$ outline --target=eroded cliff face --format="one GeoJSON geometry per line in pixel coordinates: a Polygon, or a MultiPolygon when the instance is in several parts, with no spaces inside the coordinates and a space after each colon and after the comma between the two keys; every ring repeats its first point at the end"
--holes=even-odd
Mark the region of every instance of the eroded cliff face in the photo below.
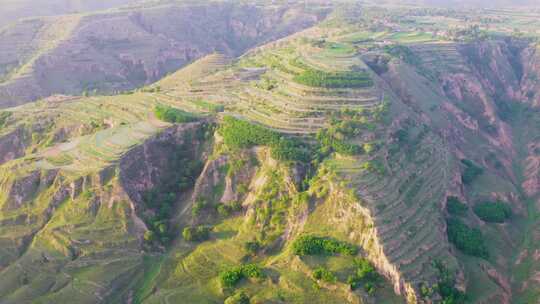
{"type": "MultiPolygon", "coordinates": [[[[490,301],[511,303],[524,296],[523,282],[530,282],[535,271],[530,271],[527,278],[516,279],[523,274],[518,274],[524,262],[520,261],[513,267],[508,265],[516,254],[532,251],[528,244],[532,239],[522,242],[512,238],[519,232],[537,227],[533,220],[528,228],[520,227],[517,222],[533,217],[537,207],[532,207],[537,200],[539,171],[538,156],[538,128],[537,92],[539,70],[537,55],[537,45],[528,41],[509,38],[469,43],[432,46],[430,50],[439,55],[440,64],[424,64],[430,62],[430,54],[421,48],[411,48],[418,61],[416,65],[408,64],[402,60],[392,59],[381,76],[405,105],[420,116],[443,139],[454,159],[471,159],[483,168],[482,182],[464,184],[459,173],[463,168],[454,171],[453,186],[449,188],[446,195],[457,196],[471,207],[483,200],[503,200],[512,206],[515,219],[506,224],[493,227],[473,216],[467,219],[469,224],[478,227],[497,245],[493,245],[493,260],[481,263],[477,273],[484,283],[496,286],[492,292],[472,290],[490,301]],[[497,238],[492,235],[494,229],[503,237],[497,238]],[[500,250],[503,246],[509,250],[500,250]]],[[[466,277],[470,277],[473,270],[463,268],[466,277]]],[[[470,282],[464,281],[463,286],[471,286],[470,282]]]]}
{"type": "Polygon", "coordinates": [[[80,289],[86,289],[82,302],[106,302],[111,298],[123,293],[130,284],[129,277],[143,271],[142,236],[148,229],[139,217],[147,208],[141,198],[141,193],[156,186],[166,183],[168,178],[184,168],[178,161],[179,152],[190,161],[204,161],[205,132],[209,121],[169,127],[123,155],[118,161],[93,172],[78,175],[68,170],[35,168],[33,162],[22,161],[15,165],[10,162],[0,167],[1,176],[0,185],[2,192],[0,196],[1,224],[0,239],[2,243],[0,270],[5,279],[0,286],[0,298],[3,303],[19,303],[29,298],[34,299],[47,295],[54,301],[63,301],[80,292],[69,287],[70,282],[77,281],[82,283],[80,289]],[[96,281],[89,279],[76,279],[76,272],[82,269],[90,269],[96,276],[102,276],[100,265],[118,265],[117,270],[96,281]],[[36,289],[45,284],[45,288],[36,289]]]}

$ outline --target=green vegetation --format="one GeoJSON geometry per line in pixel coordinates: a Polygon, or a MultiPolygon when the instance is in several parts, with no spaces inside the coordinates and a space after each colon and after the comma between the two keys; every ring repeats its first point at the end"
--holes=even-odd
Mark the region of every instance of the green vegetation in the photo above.
{"type": "Polygon", "coordinates": [[[219,279],[222,287],[227,288],[231,288],[235,286],[239,281],[245,278],[252,278],[259,279],[264,278],[265,274],[259,266],[255,264],[244,264],[246,265],[236,266],[231,268],[227,270],[223,271],[219,274],[219,279]]]}
{"type": "Polygon", "coordinates": [[[509,205],[500,201],[493,202],[485,201],[487,202],[482,202],[475,205],[473,209],[475,214],[481,219],[486,222],[498,223],[502,223],[511,217],[512,211],[509,205]]]}
{"type": "Polygon", "coordinates": [[[386,172],[384,165],[379,161],[375,160],[371,161],[367,161],[361,164],[361,168],[366,171],[381,175],[384,175],[386,172]]]}
{"type": "Polygon", "coordinates": [[[224,304],[249,304],[250,302],[250,300],[246,293],[244,291],[240,291],[229,297],[225,300],[224,304]]]}
{"type": "Polygon", "coordinates": [[[348,243],[339,241],[334,239],[309,235],[303,235],[298,238],[294,241],[292,246],[294,254],[301,256],[308,255],[328,255],[339,254],[348,255],[352,256],[357,254],[358,250],[356,247],[348,243]]]}
{"type": "Polygon", "coordinates": [[[252,255],[252,256],[257,254],[261,248],[261,246],[260,242],[256,241],[249,241],[245,243],[244,244],[244,248],[247,253],[247,254],[252,255]]]}
{"type": "Polygon", "coordinates": [[[11,112],[3,111],[1,111],[0,114],[0,128],[4,127],[7,122],[7,121],[12,114],[11,112]]]}
{"type": "Polygon", "coordinates": [[[201,242],[206,240],[209,239],[211,228],[212,227],[206,226],[200,226],[196,227],[187,227],[183,229],[182,234],[184,240],[191,242],[201,242]]]}
{"type": "Polygon", "coordinates": [[[459,249],[465,253],[470,255],[479,257],[484,258],[488,258],[489,254],[482,234],[479,229],[471,228],[464,223],[460,220],[455,218],[451,218],[447,220],[447,232],[449,241],[455,245],[459,249]]]}
{"type": "Polygon", "coordinates": [[[152,215],[146,215],[142,217],[151,231],[146,234],[144,239],[148,242],[158,241],[162,244],[166,244],[177,234],[169,228],[169,220],[172,214],[172,210],[175,203],[180,192],[190,188],[195,182],[196,178],[202,170],[203,163],[196,161],[189,160],[190,156],[184,147],[180,147],[170,161],[171,166],[183,169],[171,171],[169,175],[163,177],[163,180],[158,188],[154,188],[143,193],[143,200],[147,208],[152,211],[152,215]]]}
{"type": "Polygon", "coordinates": [[[355,273],[347,278],[347,282],[351,287],[352,290],[356,289],[363,284],[363,286],[366,292],[371,295],[375,292],[377,285],[381,282],[381,277],[372,264],[367,259],[363,258],[359,258],[354,261],[356,268],[355,273]]]}
{"type": "Polygon", "coordinates": [[[287,138],[278,133],[260,126],[229,116],[225,116],[218,131],[223,137],[226,145],[232,148],[248,148],[259,145],[265,145],[270,147],[272,156],[278,160],[287,161],[298,161],[303,162],[309,160],[309,156],[305,149],[295,141],[287,138]]]}
{"type": "Polygon", "coordinates": [[[466,304],[468,299],[467,295],[462,292],[455,287],[455,283],[456,284],[454,275],[450,273],[450,272],[442,262],[436,260],[435,265],[439,273],[439,277],[438,282],[436,286],[437,291],[442,298],[442,304],[466,304]]]}
{"type": "Polygon", "coordinates": [[[346,140],[338,139],[332,131],[332,129],[321,129],[317,134],[317,139],[322,147],[323,151],[328,152],[334,151],[341,154],[346,155],[354,155],[358,154],[363,150],[360,146],[346,142],[346,140]]]}
{"type": "Polygon", "coordinates": [[[312,69],[307,69],[292,79],[301,84],[313,87],[334,88],[364,88],[373,86],[373,82],[368,73],[364,72],[358,72],[354,71],[348,72],[329,72],[312,69]]]}
{"type": "Polygon", "coordinates": [[[402,60],[406,63],[415,66],[417,66],[421,64],[421,60],[409,47],[402,45],[388,45],[384,47],[384,51],[390,55],[394,57],[398,58],[402,60]]]}
{"type": "MultiPolygon", "coordinates": [[[[346,110],[332,118],[330,127],[318,131],[316,137],[320,146],[320,153],[324,155],[332,152],[336,152],[345,155],[356,155],[366,151],[361,146],[348,142],[354,137],[360,134],[363,129],[368,129],[370,128],[366,118],[360,113],[346,110]]],[[[368,144],[364,146],[370,153],[373,152],[376,147],[372,144],[368,144]]]]}
{"type": "Polygon", "coordinates": [[[225,108],[224,107],[223,105],[211,103],[206,101],[202,99],[197,99],[193,101],[192,102],[200,108],[210,112],[216,113],[223,112],[225,108]]]}
{"type": "Polygon", "coordinates": [[[225,218],[231,215],[232,213],[237,212],[242,210],[242,205],[237,202],[233,202],[229,204],[218,203],[216,206],[216,210],[219,215],[224,218],[225,218]]]}
{"type": "Polygon", "coordinates": [[[157,105],[154,109],[154,113],[157,118],[164,121],[172,123],[186,123],[195,121],[198,119],[192,114],[179,109],[174,108],[170,106],[157,105]]]}
{"type": "Polygon", "coordinates": [[[447,196],[447,203],[446,208],[448,212],[450,215],[459,216],[463,216],[467,213],[468,209],[468,206],[462,203],[458,198],[453,196],[449,196],[448,198],[447,196]]]}
{"type": "Polygon", "coordinates": [[[465,167],[464,171],[462,175],[462,182],[466,185],[470,185],[477,177],[483,173],[483,169],[475,164],[471,161],[466,159],[462,159],[461,162],[465,167]]]}
{"type": "Polygon", "coordinates": [[[337,280],[337,278],[332,272],[321,266],[318,266],[313,272],[313,277],[317,280],[321,280],[328,283],[335,283],[337,280]]]}

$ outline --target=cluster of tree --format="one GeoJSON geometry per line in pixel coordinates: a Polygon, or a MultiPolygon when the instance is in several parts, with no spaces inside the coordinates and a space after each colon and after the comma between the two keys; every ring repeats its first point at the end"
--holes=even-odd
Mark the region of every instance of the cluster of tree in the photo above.
{"type": "Polygon", "coordinates": [[[297,142],[285,137],[277,132],[268,129],[230,116],[225,116],[218,131],[223,137],[226,145],[232,148],[248,148],[259,145],[270,146],[272,157],[284,161],[296,161],[303,162],[308,161],[310,157],[305,148],[297,142]]]}
{"type": "Polygon", "coordinates": [[[154,109],[154,113],[157,118],[164,121],[172,123],[185,123],[192,122],[197,120],[197,118],[194,114],[169,106],[157,105],[154,109]]]}
{"type": "Polygon", "coordinates": [[[478,24],[468,26],[467,28],[454,28],[448,30],[448,34],[449,38],[455,41],[464,41],[468,42],[475,41],[479,41],[488,39],[490,35],[486,30],[481,29],[478,24]]]}
{"type": "Polygon", "coordinates": [[[368,294],[372,295],[376,290],[377,285],[381,282],[382,278],[376,270],[372,263],[370,263],[367,259],[363,258],[359,258],[354,261],[356,268],[355,273],[347,278],[347,282],[353,290],[358,288],[363,285],[364,289],[368,294]]]}
{"type": "Polygon", "coordinates": [[[457,248],[467,254],[487,259],[489,257],[489,253],[487,248],[482,234],[480,230],[476,228],[471,228],[467,225],[457,218],[448,218],[447,221],[447,233],[449,241],[454,244],[457,248]]]}
{"type": "Polygon", "coordinates": [[[464,171],[462,174],[462,181],[465,185],[469,185],[479,176],[483,173],[483,168],[480,167],[475,164],[470,160],[466,159],[462,159],[461,162],[464,166],[464,171]]]}
{"type": "Polygon", "coordinates": [[[468,210],[468,206],[460,201],[457,197],[452,196],[448,196],[450,197],[447,197],[447,201],[446,208],[449,214],[455,216],[462,216],[466,214],[468,210]]]}
{"type": "Polygon", "coordinates": [[[373,86],[373,81],[368,73],[355,71],[341,72],[328,72],[309,68],[294,77],[293,80],[298,83],[312,87],[333,88],[364,88],[373,86]]]}
{"type": "Polygon", "coordinates": [[[487,201],[486,202],[482,202],[475,205],[473,209],[475,214],[481,219],[486,222],[499,223],[503,223],[512,216],[512,212],[511,207],[507,204],[500,201],[493,202],[487,201]]]}
{"type": "Polygon", "coordinates": [[[468,298],[466,294],[462,292],[455,287],[456,283],[455,277],[447,268],[442,262],[436,260],[435,265],[439,273],[439,277],[436,289],[442,299],[441,303],[446,304],[463,304],[467,303],[468,298]]]}
{"type": "Polygon", "coordinates": [[[245,278],[251,278],[260,279],[265,277],[263,270],[258,265],[254,264],[246,264],[244,265],[236,266],[224,271],[219,274],[219,278],[222,288],[231,288],[235,286],[239,281],[245,278]]]}
{"type": "Polygon", "coordinates": [[[163,180],[159,183],[161,187],[151,189],[143,193],[143,200],[147,208],[153,211],[151,216],[147,216],[143,217],[149,229],[143,236],[148,243],[159,242],[163,245],[167,244],[172,238],[174,232],[169,228],[169,221],[172,213],[173,207],[179,193],[188,189],[195,183],[196,178],[202,169],[203,164],[199,161],[193,161],[189,159],[189,154],[182,146],[174,155],[170,162],[171,167],[178,168],[180,170],[171,170],[167,176],[163,176],[163,180]]]}
{"type": "Polygon", "coordinates": [[[161,192],[156,188],[143,192],[143,200],[145,203],[146,207],[154,211],[154,215],[146,220],[147,225],[149,229],[144,235],[145,242],[151,243],[158,241],[162,244],[167,244],[171,238],[171,232],[169,229],[168,221],[177,195],[173,192],[161,192]]]}
{"type": "Polygon", "coordinates": [[[192,227],[187,227],[183,229],[182,234],[184,240],[191,242],[201,242],[209,239],[210,235],[210,232],[212,228],[210,226],[206,226],[200,225],[202,226],[192,227]]]}
{"type": "Polygon", "coordinates": [[[322,155],[326,155],[332,152],[336,152],[345,155],[357,155],[366,152],[363,147],[355,144],[349,143],[348,140],[355,136],[359,135],[362,130],[366,127],[366,120],[361,113],[345,110],[337,116],[332,117],[331,122],[331,126],[328,128],[319,130],[316,136],[319,146],[319,151],[322,155]]]}
{"type": "Polygon", "coordinates": [[[330,283],[335,283],[337,280],[337,278],[332,272],[321,266],[319,266],[313,271],[313,275],[314,279],[319,280],[330,283]]]}
{"type": "Polygon", "coordinates": [[[340,154],[347,155],[355,155],[359,154],[363,151],[361,147],[357,145],[346,142],[346,140],[339,138],[335,136],[331,129],[320,129],[317,134],[316,137],[322,149],[321,152],[324,153],[329,153],[334,151],[340,154]]]}
{"type": "Polygon", "coordinates": [[[293,242],[292,247],[294,254],[301,256],[308,255],[325,255],[340,254],[353,256],[357,254],[358,250],[355,246],[346,242],[339,241],[331,238],[321,237],[310,235],[303,235],[298,238],[293,242]]]}

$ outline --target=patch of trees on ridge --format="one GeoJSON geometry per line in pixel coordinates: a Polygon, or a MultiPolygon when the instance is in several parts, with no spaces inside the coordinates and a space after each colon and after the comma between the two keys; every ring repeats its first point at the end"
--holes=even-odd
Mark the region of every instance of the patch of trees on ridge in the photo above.
{"type": "Polygon", "coordinates": [[[457,248],[466,254],[487,259],[490,256],[483,236],[480,230],[476,228],[472,228],[465,224],[460,217],[466,216],[468,209],[467,205],[463,204],[457,197],[449,196],[447,200],[446,208],[450,216],[447,220],[447,232],[448,240],[457,248]]]}
{"type": "Polygon", "coordinates": [[[292,246],[294,254],[301,256],[308,255],[326,255],[339,254],[348,255],[352,256],[357,254],[358,249],[354,246],[345,242],[342,242],[334,239],[314,236],[310,235],[301,236],[294,241],[292,246]]]}
{"type": "Polygon", "coordinates": [[[328,72],[309,68],[294,77],[293,80],[298,83],[312,87],[320,87],[329,89],[336,88],[365,88],[373,86],[373,81],[368,73],[355,71],[339,72],[328,72]]]}
{"type": "Polygon", "coordinates": [[[304,162],[309,161],[310,157],[307,149],[297,142],[285,137],[279,133],[255,124],[229,116],[225,116],[218,131],[223,137],[225,144],[232,148],[248,148],[259,145],[269,146],[271,149],[271,154],[275,159],[285,161],[297,161],[304,162]]]}
{"type": "Polygon", "coordinates": [[[171,123],[185,123],[192,122],[197,120],[197,118],[194,114],[169,106],[157,105],[154,109],[154,113],[157,118],[164,121],[171,123]]]}
{"type": "Polygon", "coordinates": [[[509,205],[500,201],[492,202],[487,201],[476,204],[473,208],[474,213],[481,219],[486,222],[497,223],[502,223],[511,217],[512,211],[509,205]]]}

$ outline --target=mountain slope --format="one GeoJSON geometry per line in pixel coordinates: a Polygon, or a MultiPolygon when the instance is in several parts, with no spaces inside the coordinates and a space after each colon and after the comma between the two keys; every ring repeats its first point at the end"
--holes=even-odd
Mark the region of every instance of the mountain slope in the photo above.
{"type": "MultiPolygon", "coordinates": [[[[0,303],[60,303],[76,298],[83,303],[202,303],[438,303],[536,303],[540,297],[537,281],[540,264],[538,260],[540,185],[539,137],[540,132],[538,43],[524,35],[507,35],[505,25],[497,23],[484,36],[468,28],[453,32],[440,30],[441,11],[433,11],[431,29],[424,21],[424,10],[400,24],[402,10],[383,9],[396,18],[381,19],[376,11],[354,6],[334,10],[324,21],[297,33],[251,49],[241,56],[229,49],[210,53],[148,87],[112,96],[58,96],[0,111],[0,303]]],[[[462,12],[442,20],[470,18],[462,12]]]]}
{"type": "Polygon", "coordinates": [[[0,85],[0,108],[17,105],[55,94],[79,94],[96,91],[109,93],[129,90],[152,82],[202,56],[217,51],[234,56],[259,43],[287,35],[311,25],[319,20],[324,14],[324,9],[309,12],[298,6],[284,6],[270,8],[224,2],[195,5],[172,4],[168,5],[153,5],[132,9],[91,14],[23,20],[3,29],[0,33],[3,42],[0,64],[3,81],[0,85]]]}

